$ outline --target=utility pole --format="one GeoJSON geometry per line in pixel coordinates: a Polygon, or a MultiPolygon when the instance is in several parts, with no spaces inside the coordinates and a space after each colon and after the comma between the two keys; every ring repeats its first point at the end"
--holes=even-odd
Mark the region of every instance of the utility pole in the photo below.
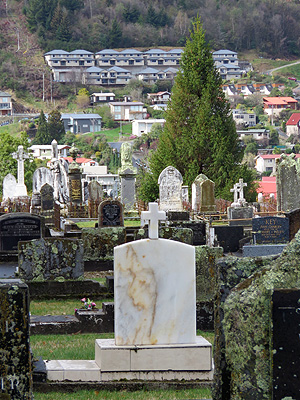
{"type": "Polygon", "coordinates": [[[45,100],[45,80],[44,71],[43,74],[43,103],[45,100]]]}
{"type": "Polygon", "coordinates": [[[52,78],[52,74],[50,70],[50,89],[51,103],[53,103],[53,87],[52,78]]]}

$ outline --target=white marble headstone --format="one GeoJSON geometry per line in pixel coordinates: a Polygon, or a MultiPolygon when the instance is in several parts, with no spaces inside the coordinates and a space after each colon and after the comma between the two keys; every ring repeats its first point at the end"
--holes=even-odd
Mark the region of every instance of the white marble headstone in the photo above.
{"type": "Polygon", "coordinates": [[[49,169],[45,167],[40,167],[34,171],[33,178],[33,192],[40,192],[42,186],[47,183],[48,184],[53,187],[54,184],[53,179],[53,175],[50,169],[49,169]]]}
{"type": "Polygon", "coordinates": [[[14,197],[15,197],[17,181],[16,182],[16,178],[10,173],[6,175],[3,180],[3,200],[5,200],[9,198],[11,199],[14,197]]]}
{"type": "Polygon", "coordinates": [[[115,247],[114,252],[115,311],[115,337],[116,345],[146,345],[196,343],[196,317],[195,268],[195,250],[193,246],[165,239],[145,239],[115,247]]]}
{"type": "Polygon", "coordinates": [[[171,166],[167,166],[161,173],[158,179],[159,189],[159,198],[160,202],[159,209],[165,211],[182,211],[183,207],[182,200],[182,185],[183,181],[181,173],[175,168],[171,166]]]}

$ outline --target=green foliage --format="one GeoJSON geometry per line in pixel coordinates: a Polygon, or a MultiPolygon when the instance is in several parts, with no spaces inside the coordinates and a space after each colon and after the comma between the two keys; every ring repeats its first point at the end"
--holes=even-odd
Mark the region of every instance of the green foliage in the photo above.
{"type": "Polygon", "coordinates": [[[32,144],[42,144],[46,145],[51,144],[51,139],[48,128],[48,124],[44,113],[43,110],[41,110],[38,122],[38,126],[36,135],[33,141],[32,140],[32,144]]]}
{"type": "Polygon", "coordinates": [[[253,179],[252,172],[248,170],[246,166],[241,164],[243,152],[239,142],[229,105],[225,100],[221,87],[222,81],[214,66],[210,48],[205,39],[205,34],[198,18],[194,23],[190,38],[187,42],[181,61],[181,69],[177,74],[172,93],[172,100],[166,112],[166,123],[163,132],[160,137],[158,147],[151,157],[149,162],[151,173],[146,173],[142,180],[139,193],[142,199],[146,201],[153,200],[157,195],[157,184],[158,176],[165,167],[171,165],[179,170],[182,174],[184,183],[190,186],[199,173],[203,173],[216,183],[216,195],[226,198],[231,198],[230,189],[239,178],[243,178],[248,184],[248,194],[253,191],[252,183],[253,179]]]}
{"type": "Polygon", "coordinates": [[[117,20],[116,17],[112,22],[111,28],[108,35],[108,47],[112,48],[117,47],[121,47],[122,35],[122,31],[120,25],[117,20]]]}
{"type": "MultiPolygon", "coordinates": [[[[9,173],[13,174],[17,179],[17,160],[13,159],[12,153],[17,151],[19,145],[23,145],[25,151],[29,146],[27,134],[25,132],[21,132],[18,137],[13,137],[7,132],[1,132],[0,135],[0,181],[2,182],[5,176],[9,173]]],[[[32,177],[33,173],[36,168],[35,162],[31,160],[25,160],[24,165],[25,163],[25,177],[25,183],[29,191],[32,189],[32,177]]],[[[2,193],[2,184],[0,188],[0,193],[2,193]]]]}
{"type": "Polygon", "coordinates": [[[258,146],[257,142],[254,140],[252,141],[246,145],[245,152],[246,154],[251,153],[255,155],[257,154],[258,146]]]}
{"type": "Polygon", "coordinates": [[[56,109],[49,114],[48,122],[43,111],[41,111],[38,122],[38,126],[36,135],[32,143],[35,144],[50,144],[54,139],[61,144],[63,140],[65,133],[64,124],[61,118],[61,113],[56,109]]]}
{"type": "Polygon", "coordinates": [[[269,144],[272,146],[279,145],[279,135],[277,130],[273,128],[273,129],[270,130],[270,137],[269,144]]]}

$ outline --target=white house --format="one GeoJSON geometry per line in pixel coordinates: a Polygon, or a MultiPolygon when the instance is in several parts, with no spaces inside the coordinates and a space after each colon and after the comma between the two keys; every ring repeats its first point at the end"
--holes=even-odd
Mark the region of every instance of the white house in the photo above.
{"type": "Polygon", "coordinates": [[[106,93],[100,92],[102,93],[95,92],[97,93],[92,93],[90,97],[91,101],[91,104],[104,103],[106,103],[111,102],[115,100],[115,93],[106,93]]]}
{"type": "MultiPolygon", "coordinates": [[[[276,166],[276,159],[279,159],[281,156],[281,154],[266,154],[264,155],[259,155],[255,157],[256,164],[255,167],[257,171],[261,173],[271,171],[271,172],[275,172],[276,166]]],[[[300,158],[300,154],[296,154],[296,158],[300,158]]]]}
{"type": "Polygon", "coordinates": [[[232,115],[234,120],[237,125],[243,125],[246,127],[250,126],[255,126],[256,124],[256,114],[254,113],[249,113],[240,109],[233,109],[232,111],[232,115]]]}
{"type": "MultiPolygon", "coordinates": [[[[41,160],[51,159],[52,151],[52,145],[31,145],[28,150],[33,157],[34,158],[43,159],[41,160]]],[[[68,145],[58,145],[58,154],[59,158],[64,158],[68,156],[69,150],[72,147],[68,145]]]]}
{"type": "Polygon", "coordinates": [[[136,119],[142,119],[146,117],[147,113],[146,107],[145,109],[144,107],[144,103],[140,102],[128,102],[124,101],[124,102],[109,102],[110,110],[114,120],[119,121],[130,121],[136,119]]]}
{"type": "Polygon", "coordinates": [[[139,136],[143,135],[141,134],[146,134],[150,133],[153,124],[157,123],[163,126],[165,122],[165,119],[145,119],[141,120],[133,120],[132,123],[132,135],[139,136]]]}
{"type": "Polygon", "coordinates": [[[90,182],[94,180],[98,181],[102,186],[103,190],[107,193],[111,190],[115,189],[115,186],[118,185],[119,181],[119,175],[117,174],[111,174],[107,173],[107,166],[93,166],[85,165],[84,167],[83,165],[82,178],[84,179],[88,182],[90,182]]]}
{"type": "Polygon", "coordinates": [[[290,116],[289,120],[286,123],[286,134],[289,136],[294,135],[299,136],[300,130],[300,113],[294,113],[290,116]]]}

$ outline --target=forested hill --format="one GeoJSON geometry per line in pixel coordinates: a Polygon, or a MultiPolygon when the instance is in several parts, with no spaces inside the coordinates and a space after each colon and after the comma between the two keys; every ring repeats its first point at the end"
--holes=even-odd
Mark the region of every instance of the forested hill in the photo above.
{"type": "Polygon", "coordinates": [[[236,51],[255,49],[267,56],[278,57],[291,57],[300,55],[300,9],[299,0],[158,0],[154,1],[144,0],[25,0],[23,10],[26,15],[30,30],[38,35],[40,44],[44,50],[50,50],[56,48],[61,48],[69,51],[80,48],[96,52],[104,48],[176,46],[182,46],[189,31],[191,20],[198,14],[201,18],[208,37],[215,49],[226,48],[236,51]]]}
{"type": "Polygon", "coordinates": [[[183,47],[193,19],[197,14],[201,17],[207,37],[214,50],[225,48],[239,52],[254,49],[263,57],[295,58],[300,56],[300,6],[297,0],[157,0],[153,1],[145,0],[2,0],[0,4],[0,86],[4,89],[11,89],[16,92],[30,90],[34,96],[42,92],[43,74],[45,85],[49,84],[49,72],[46,68],[42,56],[44,52],[56,49],[72,50],[81,48],[95,52],[105,48],[139,48],[143,50],[153,47],[183,47]]]}

